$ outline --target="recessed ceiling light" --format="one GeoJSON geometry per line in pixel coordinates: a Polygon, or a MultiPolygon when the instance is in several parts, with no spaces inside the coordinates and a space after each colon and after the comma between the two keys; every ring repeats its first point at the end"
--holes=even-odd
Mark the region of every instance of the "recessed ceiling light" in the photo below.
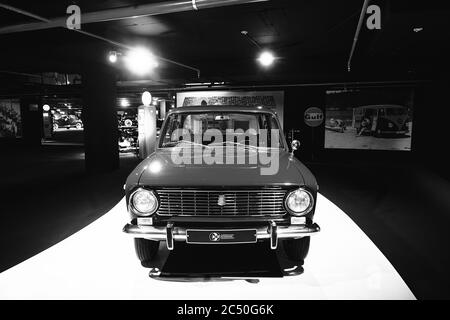
{"type": "Polygon", "coordinates": [[[260,55],[258,59],[259,63],[264,67],[268,67],[272,65],[275,59],[275,58],[272,52],[268,51],[263,51],[260,55]]]}

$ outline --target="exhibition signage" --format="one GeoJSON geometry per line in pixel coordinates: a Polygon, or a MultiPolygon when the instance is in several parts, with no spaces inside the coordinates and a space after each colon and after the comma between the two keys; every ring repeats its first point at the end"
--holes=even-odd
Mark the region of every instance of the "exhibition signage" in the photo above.
{"type": "Polygon", "coordinates": [[[156,107],[151,105],[149,106],[142,105],[138,107],[138,130],[139,150],[139,154],[141,159],[145,158],[155,151],[156,147],[156,107]]]}
{"type": "Polygon", "coordinates": [[[321,109],[316,107],[309,107],[304,113],[304,118],[305,124],[311,127],[316,127],[320,126],[323,122],[324,117],[323,113],[321,109]]]}

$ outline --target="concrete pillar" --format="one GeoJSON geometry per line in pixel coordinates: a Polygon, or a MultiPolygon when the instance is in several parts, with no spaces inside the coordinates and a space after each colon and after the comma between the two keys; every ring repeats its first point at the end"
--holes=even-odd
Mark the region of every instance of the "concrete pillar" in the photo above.
{"type": "Polygon", "coordinates": [[[85,158],[87,172],[94,173],[108,172],[119,168],[118,131],[118,127],[116,109],[116,79],[114,71],[109,66],[97,64],[95,65],[85,65],[82,76],[83,94],[83,104],[82,119],[84,126],[85,158]]]}
{"type": "Polygon", "coordinates": [[[22,125],[22,136],[24,141],[27,145],[34,146],[40,146],[43,134],[42,121],[42,105],[40,97],[33,97],[25,97],[20,99],[20,106],[22,125]]]}

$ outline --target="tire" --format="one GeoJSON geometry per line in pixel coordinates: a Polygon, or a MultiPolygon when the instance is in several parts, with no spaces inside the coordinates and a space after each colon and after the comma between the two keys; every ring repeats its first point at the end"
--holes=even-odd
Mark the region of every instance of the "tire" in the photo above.
{"type": "Polygon", "coordinates": [[[80,129],[78,130],[82,129],[82,124],[81,123],[77,123],[76,125],[76,129],[80,129]]]}
{"type": "Polygon", "coordinates": [[[149,263],[153,260],[155,256],[158,251],[159,245],[159,241],[155,241],[139,238],[135,238],[134,241],[136,254],[142,265],[142,266],[147,267],[149,263]]]}
{"type": "Polygon", "coordinates": [[[308,253],[310,245],[310,237],[308,236],[309,237],[305,237],[298,239],[294,239],[286,240],[283,242],[284,250],[289,259],[298,263],[300,264],[298,265],[303,265],[305,259],[308,253]]]}
{"type": "Polygon", "coordinates": [[[53,124],[53,130],[55,131],[59,128],[58,124],[53,124]]]}

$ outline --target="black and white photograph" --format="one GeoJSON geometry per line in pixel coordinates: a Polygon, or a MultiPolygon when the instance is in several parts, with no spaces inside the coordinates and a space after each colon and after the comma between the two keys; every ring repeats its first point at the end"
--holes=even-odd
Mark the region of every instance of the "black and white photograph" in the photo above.
{"type": "MultiPolygon", "coordinates": [[[[17,300],[97,301],[142,300],[134,306],[115,305],[132,316],[137,308],[148,317],[155,308],[176,319],[227,318],[289,318],[299,310],[322,310],[309,301],[324,301],[332,308],[350,308],[342,300],[377,301],[373,309],[383,311],[382,301],[450,300],[450,164],[449,141],[450,10],[442,1],[394,0],[41,0],[0,0],[0,302],[18,308],[17,300]]],[[[86,310],[71,304],[70,309],[86,310]]]]}
{"type": "Polygon", "coordinates": [[[0,138],[19,138],[21,135],[21,120],[20,105],[18,100],[0,100],[0,138]]]}
{"type": "Polygon", "coordinates": [[[355,149],[411,151],[414,98],[414,92],[410,89],[400,89],[384,88],[376,90],[328,91],[326,97],[325,148],[336,149],[355,149]]]}

